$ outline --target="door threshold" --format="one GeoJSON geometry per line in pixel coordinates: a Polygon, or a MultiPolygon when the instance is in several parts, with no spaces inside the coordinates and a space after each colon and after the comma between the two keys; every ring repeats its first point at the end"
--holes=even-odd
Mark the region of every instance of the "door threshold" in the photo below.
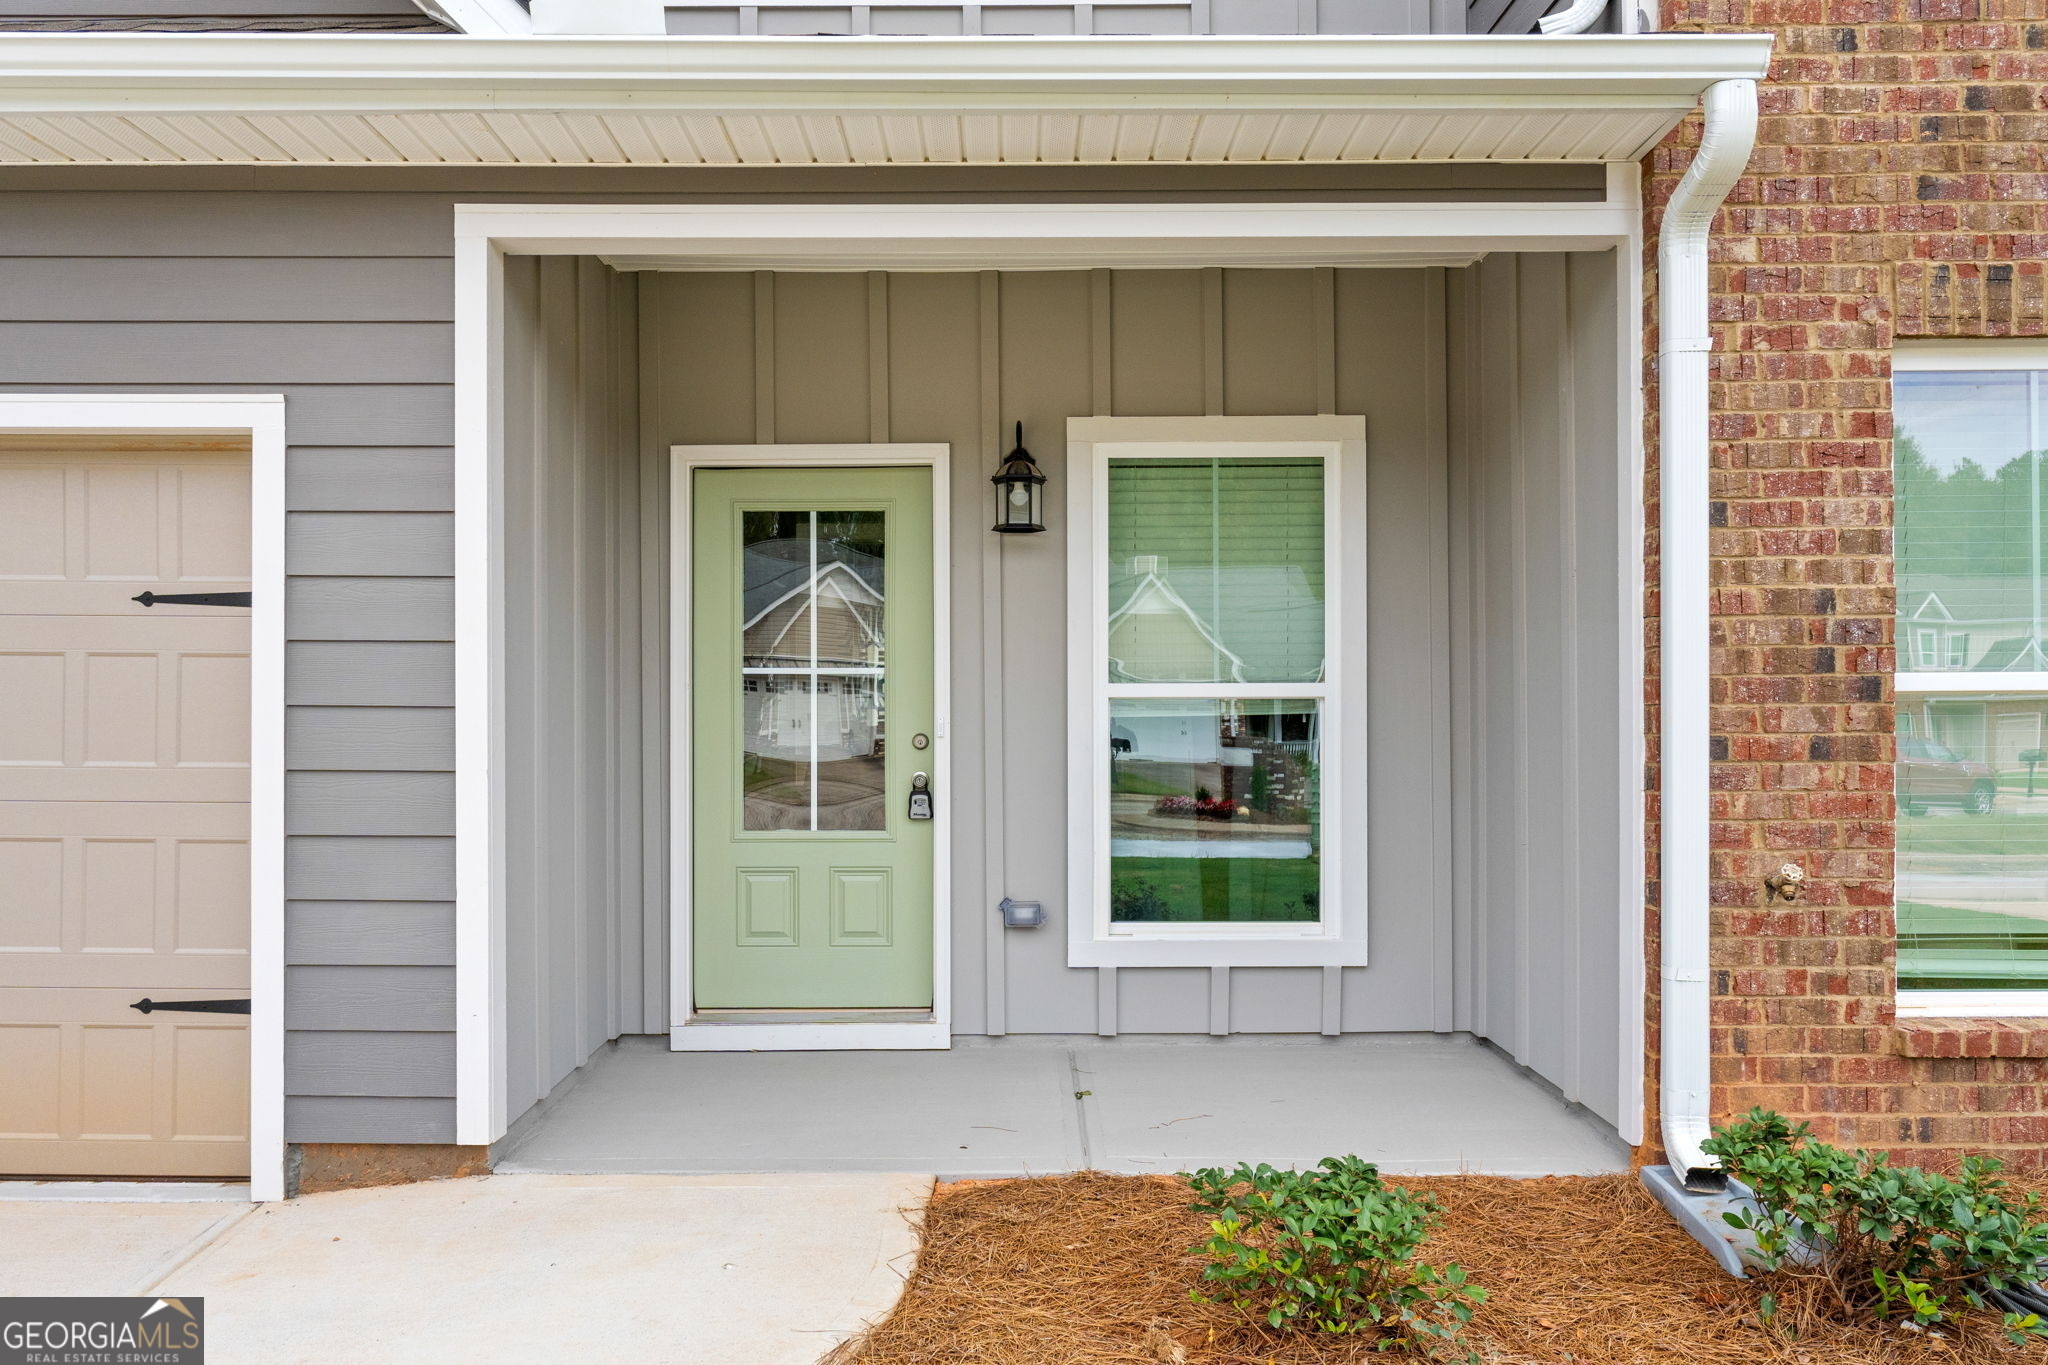
{"type": "Polygon", "coordinates": [[[707,1009],[694,1012],[683,1027],[728,1027],[747,1024],[772,1024],[929,1023],[934,1021],[933,1012],[927,1009],[707,1009]]]}
{"type": "Polygon", "coordinates": [[[671,1050],[703,1052],[914,1049],[929,1050],[950,1048],[950,1033],[929,1009],[834,1009],[818,1010],[728,1009],[698,1011],[670,1031],[671,1050]]]}

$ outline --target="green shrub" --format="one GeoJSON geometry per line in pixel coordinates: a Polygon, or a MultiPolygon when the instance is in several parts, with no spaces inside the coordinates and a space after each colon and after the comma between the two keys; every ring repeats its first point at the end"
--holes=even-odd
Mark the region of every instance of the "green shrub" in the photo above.
{"type": "Polygon", "coordinates": [[[1436,1268],[1415,1258],[1441,1214],[1434,1199],[1383,1183],[1374,1165],[1348,1156],[1326,1158],[1310,1171],[1278,1171],[1266,1165],[1204,1169],[1186,1177],[1195,1196],[1194,1209],[1210,1216],[1211,1237],[1194,1250],[1210,1258],[1202,1277],[1211,1289],[1190,1291],[1197,1302],[1221,1302],[1262,1317],[1272,1328],[1337,1333],[1382,1330],[1378,1350],[1393,1346],[1440,1354],[1449,1349],[1468,1361],[1477,1359],[1454,1342],[1486,1295],[1455,1263],[1436,1268]]]}
{"type": "MultiPolygon", "coordinates": [[[[1824,1279],[1834,1301],[1851,1316],[1911,1322],[1922,1327],[1952,1319],[1967,1306],[1995,1310],[1985,1294],[2007,1292],[2039,1277],[2048,1258],[2048,1230],[2038,1196],[2019,1194],[1997,1176],[2003,1164],[1991,1158],[1968,1158],[1956,1178],[1891,1163],[1882,1154],[1846,1151],[1812,1139],[1809,1127],[1755,1108],[1743,1120],[1717,1129],[1703,1148],[1754,1191],[1758,1208],[1723,1215],[1730,1224],[1754,1234],[1765,1274],[1824,1279]]],[[[2048,1336],[2048,1325],[2032,1313],[2003,1312],[2005,1330],[2016,1343],[2048,1336]]],[[[1766,1296],[1766,1317],[1776,1300],[1766,1296]]]]}
{"type": "Polygon", "coordinates": [[[1148,922],[1167,921],[1171,916],[1171,905],[1152,882],[1137,877],[1114,877],[1111,886],[1111,903],[1112,919],[1118,922],[1148,922]]]}

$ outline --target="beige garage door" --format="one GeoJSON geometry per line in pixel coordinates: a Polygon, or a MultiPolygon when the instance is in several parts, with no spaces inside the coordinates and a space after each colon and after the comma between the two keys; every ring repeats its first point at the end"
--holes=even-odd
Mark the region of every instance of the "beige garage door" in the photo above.
{"type": "Polygon", "coordinates": [[[247,452],[196,449],[22,448],[0,448],[0,1078],[0,1175],[239,1176],[248,1172],[248,1018],[236,1013],[136,1010],[135,1003],[246,1000],[248,993],[248,608],[131,601],[137,594],[248,591],[249,496],[247,452]]]}

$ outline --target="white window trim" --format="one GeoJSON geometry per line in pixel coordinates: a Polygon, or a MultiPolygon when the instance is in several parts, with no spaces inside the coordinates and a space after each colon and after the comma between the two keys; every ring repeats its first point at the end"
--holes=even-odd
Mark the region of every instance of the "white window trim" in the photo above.
{"type": "Polygon", "coordinates": [[[2001,694],[2017,692],[2048,692],[2048,672],[2032,671],[2018,672],[1972,672],[1962,671],[1928,672],[1899,672],[1894,679],[1895,692],[1901,694],[2001,694]]]}
{"type": "Polygon", "coordinates": [[[2020,990],[2010,991],[1968,991],[1900,991],[1895,1013],[1901,1018],[2032,1018],[2048,1016],[2048,992],[2020,990]]]}
{"type": "Polygon", "coordinates": [[[246,436],[250,445],[250,576],[251,580],[249,810],[249,961],[250,983],[249,1067],[250,1197],[253,1202],[285,1198],[284,953],[284,798],[285,400],[282,394],[58,394],[0,394],[0,431],[10,434],[79,433],[246,436]]]}
{"type": "Polygon", "coordinates": [[[1343,606],[1347,588],[1363,603],[1363,549],[1346,572],[1342,526],[1364,524],[1364,479],[1345,480],[1365,468],[1365,420],[1357,416],[1259,417],[1072,418],[1068,423],[1067,471],[1069,666],[1069,776],[1068,961],[1071,966],[1192,966],[1365,965],[1367,914],[1358,891],[1367,885],[1364,839],[1343,839],[1341,831],[1365,829],[1363,638],[1347,658],[1344,634],[1362,608],[1343,606]],[[1318,684],[1108,684],[1106,467],[1110,457],[1187,454],[1191,445],[1239,446],[1216,454],[1317,456],[1324,464],[1326,660],[1324,679],[1318,684]],[[1108,902],[1109,859],[1106,785],[1099,756],[1108,751],[1108,702],[1115,696],[1321,699],[1323,860],[1322,919],[1314,924],[1110,925],[1108,902]],[[1361,676],[1351,685],[1346,662],[1361,676]]]}
{"type": "Polygon", "coordinates": [[[2015,339],[1989,338],[1971,338],[1902,340],[1896,343],[1893,356],[1893,373],[2017,370],[2048,370],[2048,342],[2038,338],[2015,339]]]}
{"type": "MultiPolygon", "coordinates": [[[[2020,370],[2048,370],[2048,343],[2038,339],[1956,339],[1901,340],[1894,349],[1894,373],[2020,370]]],[[[1896,1012],[1900,1018],[1944,1018],[2048,1017],[2048,991],[2022,990],[1941,991],[1900,989],[1896,993],[1896,1012]]],[[[1893,680],[1896,694],[2048,692],[2048,672],[1979,673],[1925,671],[1901,671],[1893,680]]]]}

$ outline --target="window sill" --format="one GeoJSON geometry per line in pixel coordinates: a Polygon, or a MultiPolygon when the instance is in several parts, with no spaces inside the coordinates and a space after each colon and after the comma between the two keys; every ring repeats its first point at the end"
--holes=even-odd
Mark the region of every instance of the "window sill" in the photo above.
{"type": "Polygon", "coordinates": [[[2005,1018],[1899,1018],[1891,1028],[1891,1051],[1897,1055],[1916,1058],[2048,1058],[2048,1016],[2005,1018]]]}
{"type": "Polygon", "coordinates": [[[1073,967],[1314,967],[1367,965],[1366,943],[1355,939],[1284,937],[1118,937],[1069,940],[1068,964],[1073,967]]]}

